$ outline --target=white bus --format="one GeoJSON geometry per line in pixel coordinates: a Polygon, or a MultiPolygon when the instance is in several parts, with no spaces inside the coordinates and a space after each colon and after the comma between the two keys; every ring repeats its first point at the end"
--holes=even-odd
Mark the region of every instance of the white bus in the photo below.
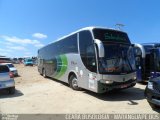
{"type": "Polygon", "coordinates": [[[4,56],[0,56],[0,63],[12,63],[13,61],[12,62],[11,58],[4,56]]]}
{"type": "Polygon", "coordinates": [[[118,89],[122,89],[132,87],[136,84],[136,71],[134,53],[133,47],[128,37],[127,33],[117,30],[105,28],[97,27],[87,27],[79,30],[61,38],[54,42],[38,50],[38,69],[39,73],[45,77],[49,77],[68,83],[73,90],[78,90],[82,88],[98,93],[103,93],[111,90],[118,89]]]}

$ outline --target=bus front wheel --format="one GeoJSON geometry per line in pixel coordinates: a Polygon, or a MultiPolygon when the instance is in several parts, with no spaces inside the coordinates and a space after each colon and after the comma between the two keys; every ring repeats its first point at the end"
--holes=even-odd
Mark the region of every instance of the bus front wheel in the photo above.
{"type": "Polygon", "coordinates": [[[78,83],[77,78],[73,75],[71,75],[69,81],[70,87],[74,90],[80,90],[79,86],[78,88],[78,83]]]}

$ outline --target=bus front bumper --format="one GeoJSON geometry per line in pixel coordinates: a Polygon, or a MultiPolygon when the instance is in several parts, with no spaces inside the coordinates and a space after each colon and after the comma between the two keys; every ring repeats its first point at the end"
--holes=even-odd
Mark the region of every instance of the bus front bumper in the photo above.
{"type": "Polygon", "coordinates": [[[124,89],[132,87],[136,85],[136,80],[131,79],[125,82],[114,82],[110,84],[107,84],[100,81],[98,81],[98,87],[99,85],[98,89],[98,92],[101,93],[102,93],[114,90],[119,89],[124,89]]]}

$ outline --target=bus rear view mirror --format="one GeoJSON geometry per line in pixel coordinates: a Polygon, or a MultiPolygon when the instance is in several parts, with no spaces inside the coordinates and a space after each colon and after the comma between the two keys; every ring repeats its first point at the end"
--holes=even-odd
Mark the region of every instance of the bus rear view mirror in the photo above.
{"type": "Polygon", "coordinates": [[[98,53],[100,58],[104,57],[104,48],[103,44],[99,39],[95,39],[95,42],[98,48],[98,53]]]}

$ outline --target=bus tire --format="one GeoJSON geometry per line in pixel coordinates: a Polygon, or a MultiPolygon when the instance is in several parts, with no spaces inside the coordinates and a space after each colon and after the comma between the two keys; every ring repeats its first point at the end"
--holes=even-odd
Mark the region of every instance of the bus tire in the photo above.
{"type": "Polygon", "coordinates": [[[75,75],[71,75],[69,79],[69,81],[70,87],[74,90],[80,90],[82,89],[78,87],[78,83],[77,79],[75,75]]]}
{"type": "Polygon", "coordinates": [[[42,73],[43,77],[46,78],[47,77],[46,74],[45,68],[44,70],[43,68],[42,73]]]}

